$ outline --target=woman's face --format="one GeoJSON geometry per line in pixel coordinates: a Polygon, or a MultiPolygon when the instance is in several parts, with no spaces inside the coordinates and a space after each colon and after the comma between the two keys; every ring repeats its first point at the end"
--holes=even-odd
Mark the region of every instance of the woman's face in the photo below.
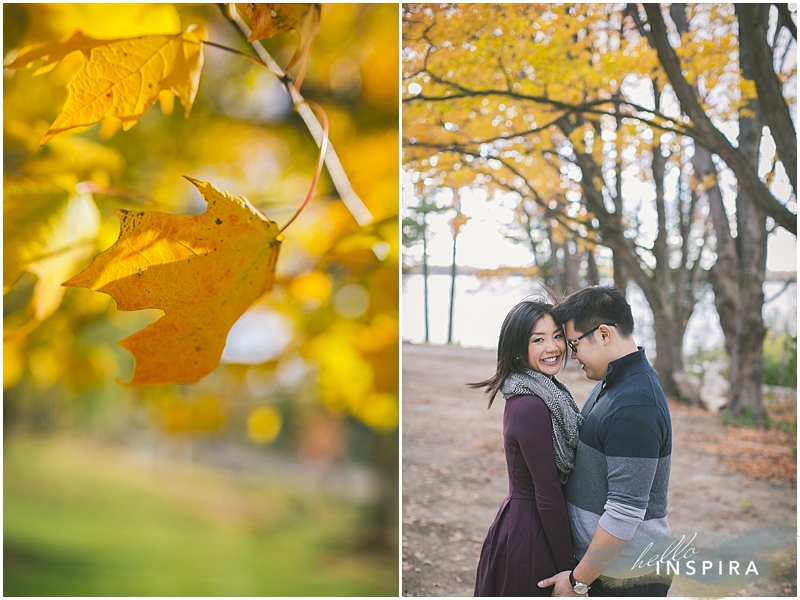
{"type": "Polygon", "coordinates": [[[563,332],[556,324],[550,315],[546,315],[535,323],[529,339],[528,348],[528,363],[531,369],[549,376],[557,374],[560,369],[562,358],[566,351],[566,343],[563,332]]]}

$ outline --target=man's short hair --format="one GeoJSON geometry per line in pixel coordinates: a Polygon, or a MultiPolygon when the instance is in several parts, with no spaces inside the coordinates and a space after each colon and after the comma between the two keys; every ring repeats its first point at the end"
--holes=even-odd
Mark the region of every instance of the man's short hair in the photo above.
{"type": "Polygon", "coordinates": [[[622,293],[615,286],[591,286],[577,291],[568,296],[557,303],[552,313],[554,319],[558,325],[563,326],[572,319],[575,331],[583,333],[602,324],[615,324],[617,330],[623,337],[628,338],[633,334],[634,323],[630,306],[622,293]]]}

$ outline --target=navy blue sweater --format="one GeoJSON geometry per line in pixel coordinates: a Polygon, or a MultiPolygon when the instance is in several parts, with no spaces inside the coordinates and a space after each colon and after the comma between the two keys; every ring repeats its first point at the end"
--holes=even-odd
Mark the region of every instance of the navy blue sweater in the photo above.
{"type": "MultiPolygon", "coordinates": [[[[656,374],[641,349],[610,363],[605,380],[596,386],[582,410],[586,420],[580,432],[574,470],[566,486],[566,499],[572,533],[574,554],[580,560],[584,555],[598,525],[617,538],[630,541],[615,566],[630,569],[641,552],[652,541],[655,549],[671,534],[667,519],[667,499],[672,437],[670,413],[656,374]]],[[[645,575],[637,569],[636,574],[628,571],[627,576],[645,575]]],[[[605,575],[620,576],[607,570],[605,575]]]]}

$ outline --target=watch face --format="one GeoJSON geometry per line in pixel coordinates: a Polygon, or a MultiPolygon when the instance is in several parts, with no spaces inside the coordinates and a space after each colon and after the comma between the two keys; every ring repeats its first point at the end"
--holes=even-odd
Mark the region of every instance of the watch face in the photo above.
{"type": "Polygon", "coordinates": [[[573,588],[573,591],[577,594],[586,594],[588,591],[590,586],[586,584],[581,582],[577,582],[574,577],[572,571],[569,574],[569,581],[573,588]]]}

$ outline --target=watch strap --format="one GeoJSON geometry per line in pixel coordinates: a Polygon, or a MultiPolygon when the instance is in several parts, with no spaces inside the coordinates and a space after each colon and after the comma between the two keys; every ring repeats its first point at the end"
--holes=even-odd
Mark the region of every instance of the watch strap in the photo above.
{"type": "Polygon", "coordinates": [[[569,580],[574,592],[582,594],[587,593],[591,586],[582,582],[577,582],[574,577],[573,571],[569,571],[569,580]],[[585,590],[579,591],[579,587],[585,587],[585,590]]]}

